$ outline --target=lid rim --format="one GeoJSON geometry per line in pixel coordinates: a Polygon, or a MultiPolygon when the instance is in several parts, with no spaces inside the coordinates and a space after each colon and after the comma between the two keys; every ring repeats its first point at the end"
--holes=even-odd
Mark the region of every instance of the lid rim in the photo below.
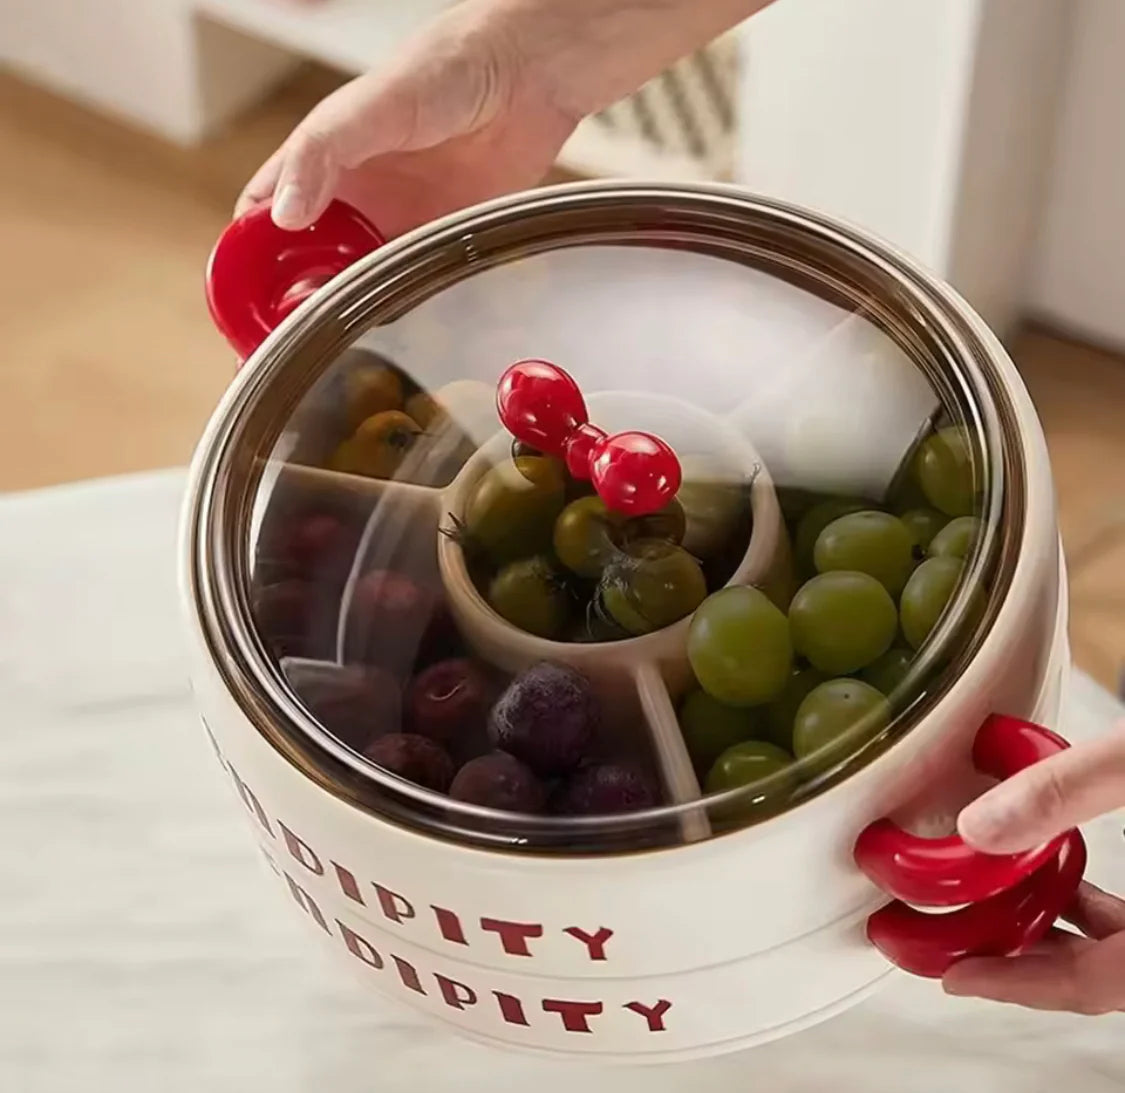
{"type": "MultiPolygon", "coordinates": [[[[242,443],[249,414],[280,386],[276,381],[293,359],[315,350],[324,361],[393,294],[398,282],[425,280],[425,258],[459,239],[473,250],[473,237],[498,226],[524,225],[538,213],[592,204],[604,210],[643,201],[673,202],[685,210],[718,209],[725,226],[756,217],[815,238],[822,246],[833,247],[897,287],[901,312],[909,300],[914,314],[900,316],[903,322],[927,320],[930,335],[940,334],[952,359],[961,369],[962,392],[986,438],[1011,440],[994,400],[1005,393],[992,366],[990,347],[974,336],[968,307],[903,255],[846,225],[786,203],[752,197],[738,187],[619,183],[574,183],[494,201],[419,229],[364,258],[312,296],[279,327],[250,358],[215,415],[200,446],[189,513],[190,590],[193,613],[229,689],[258,731],[277,748],[279,720],[285,724],[283,754],[309,775],[308,747],[346,767],[345,778],[361,777],[408,801],[407,827],[431,837],[449,838],[420,823],[419,805],[449,813],[450,801],[382,772],[331,737],[294,701],[272,667],[250,620],[244,592],[248,584],[245,545],[235,535],[258,492],[263,467],[246,467],[246,453],[261,447],[242,443]],[[369,282],[388,269],[392,275],[374,292],[369,282]],[[237,449],[241,448],[243,475],[239,489],[237,449]]],[[[687,810],[731,805],[746,795],[742,789],[617,817],[526,817],[537,829],[565,832],[569,844],[578,831],[632,833],[653,823],[673,821],[687,810]]],[[[806,793],[791,794],[783,812],[842,783],[892,745],[918,722],[905,709],[882,734],[844,759],[806,793]]],[[[983,568],[1001,524],[1003,478],[994,466],[1006,453],[993,444],[986,454],[988,512],[985,539],[957,604],[962,609],[971,597],[971,578],[983,568]]],[[[482,832],[459,830],[459,840],[496,849],[517,849],[527,836],[494,838],[482,832]]],[[[325,789],[395,823],[394,815],[359,800],[339,778],[317,778],[325,789]]],[[[455,810],[468,819],[513,821],[513,814],[457,803],[455,810]]],[[[951,611],[934,645],[931,660],[941,653],[962,612],[951,611]]],[[[304,391],[293,388],[285,401],[294,407],[304,391]]],[[[305,390],[317,376],[306,374],[305,390]]],[[[1009,476],[1020,468],[1009,461],[1009,476]]]]}

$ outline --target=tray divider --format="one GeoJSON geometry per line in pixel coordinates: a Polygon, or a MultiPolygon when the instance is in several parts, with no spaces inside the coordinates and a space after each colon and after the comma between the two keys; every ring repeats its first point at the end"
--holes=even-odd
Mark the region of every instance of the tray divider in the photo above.
{"type": "Polygon", "coordinates": [[[634,677],[640,704],[667,793],[673,804],[700,803],[700,807],[685,812],[680,820],[681,832],[685,842],[694,842],[709,838],[712,834],[710,822],[702,803],[701,789],[680,730],[673,702],[666,683],[657,667],[652,662],[637,666],[634,677]]]}

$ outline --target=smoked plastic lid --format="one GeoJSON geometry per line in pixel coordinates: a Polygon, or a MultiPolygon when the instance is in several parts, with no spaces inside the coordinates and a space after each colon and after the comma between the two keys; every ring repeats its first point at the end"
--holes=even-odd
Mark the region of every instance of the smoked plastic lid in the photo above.
{"type": "Polygon", "coordinates": [[[539,851],[594,852],[678,844],[765,820],[850,774],[928,712],[983,634],[1004,582],[1003,438],[985,360],[944,289],[878,246],[827,221],[731,191],[596,184],[542,191],[476,209],[387,244],[357,212],[338,205],[308,233],[279,233],[262,213],[230,229],[210,267],[212,313],[247,361],[205,440],[212,457],[202,551],[220,596],[224,634],[262,731],[321,784],[372,811],[450,839],[539,851]]]}

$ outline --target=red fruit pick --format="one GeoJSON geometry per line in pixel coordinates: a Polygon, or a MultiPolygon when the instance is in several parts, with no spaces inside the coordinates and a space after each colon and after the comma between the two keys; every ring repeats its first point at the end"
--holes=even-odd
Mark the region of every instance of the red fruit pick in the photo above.
{"type": "Polygon", "coordinates": [[[608,437],[594,448],[591,466],[591,480],[597,492],[608,508],[632,516],[643,516],[659,511],[675,497],[681,485],[682,472],[676,455],[666,443],[657,437],[642,432],[624,432],[608,437]]]}
{"type": "Polygon", "coordinates": [[[510,366],[501,378],[498,389],[497,406],[502,424],[516,439],[548,455],[562,457],[567,440],[578,426],[587,422],[588,416],[583,397],[573,378],[562,369],[546,361],[525,359],[510,366]]]}

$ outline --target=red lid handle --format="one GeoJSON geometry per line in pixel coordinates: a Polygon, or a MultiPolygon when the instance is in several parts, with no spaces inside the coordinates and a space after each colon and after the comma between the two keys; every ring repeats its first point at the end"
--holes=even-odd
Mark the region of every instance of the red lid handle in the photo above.
{"type": "Polygon", "coordinates": [[[1054,858],[1018,885],[990,899],[950,912],[937,914],[920,911],[898,900],[869,917],[866,930],[869,940],[896,966],[918,976],[941,978],[957,961],[974,956],[1012,957],[1020,955],[1044,937],[1058,917],[1073,900],[1087,863],[1086,843],[1077,831],[1068,832],[1054,858]]]}
{"type": "Polygon", "coordinates": [[[336,200],[312,226],[292,233],[274,225],[268,206],[258,207],[229,225],[217,242],[208,261],[205,283],[208,304],[214,323],[244,361],[286,316],[317,289],[386,241],[378,230],[354,208],[336,200]]]}
{"type": "Polygon", "coordinates": [[[662,439],[647,433],[630,431],[608,436],[605,431],[590,423],[584,399],[576,381],[560,367],[544,360],[524,360],[511,365],[500,379],[497,401],[500,420],[516,439],[545,454],[564,459],[571,474],[579,480],[590,480],[607,508],[637,517],[657,512],[674,499],[682,480],[681,466],[674,452],[662,439]]]}
{"type": "MultiPolygon", "coordinates": [[[[1042,937],[1072,898],[1085,866],[1085,847],[1078,832],[1069,832],[1031,851],[1010,855],[990,855],[974,850],[958,836],[930,840],[910,834],[889,820],[880,820],[866,828],[855,844],[855,860],[866,875],[897,901],[869,918],[868,937],[896,964],[920,975],[941,975],[956,960],[969,955],[1012,955],[1042,937]],[[906,904],[927,907],[971,905],[944,915],[922,913],[906,904]]],[[[991,716],[978,732],[973,749],[974,765],[982,772],[1002,780],[1068,746],[1062,738],[1040,726],[1009,717],[991,716]]]]}

